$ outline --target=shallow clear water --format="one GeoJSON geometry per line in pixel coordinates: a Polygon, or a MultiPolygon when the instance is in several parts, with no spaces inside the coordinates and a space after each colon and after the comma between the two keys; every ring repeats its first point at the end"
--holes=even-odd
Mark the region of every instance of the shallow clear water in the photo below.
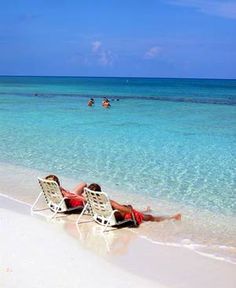
{"type": "MultiPolygon", "coordinates": [[[[0,144],[0,161],[48,171],[61,175],[90,182],[98,182],[111,191],[121,191],[132,199],[143,197],[157,209],[160,202],[174,203],[183,209],[187,207],[193,211],[207,211],[221,217],[236,217],[236,211],[236,102],[236,80],[157,79],[87,78],[11,77],[0,77],[0,135],[2,140],[0,144]],[[103,96],[111,96],[111,109],[103,109],[100,104],[103,96]],[[87,98],[94,96],[96,103],[94,107],[87,107],[87,98]]],[[[228,226],[219,229],[220,233],[226,228],[231,239],[234,232],[229,221],[228,226]]]]}

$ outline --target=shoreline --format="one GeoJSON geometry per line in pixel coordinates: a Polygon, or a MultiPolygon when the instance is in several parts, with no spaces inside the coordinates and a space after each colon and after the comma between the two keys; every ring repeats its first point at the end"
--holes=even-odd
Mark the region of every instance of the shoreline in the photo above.
{"type": "MultiPolygon", "coordinates": [[[[183,216],[182,221],[166,221],[159,223],[148,222],[141,224],[135,232],[138,236],[155,245],[179,247],[193,251],[197,254],[217,260],[226,261],[226,262],[236,264],[236,245],[235,241],[236,225],[236,217],[228,217],[223,215],[219,215],[202,210],[197,209],[193,210],[178,203],[173,203],[165,201],[157,201],[157,199],[147,199],[140,195],[125,194],[125,191],[113,190],[106,186],[104,191],[108,193],[112,199],[114,199],[120,203],[129,204],[131,203],[136,209],[141,211],[145,209],[144,203],[152,207],[152,214],[161,215],[173,214],[177,212],[181,212],[183,216]]],[[[31,205],[35,200],[41,190],[38,184],[37,177],[43,177],[43,175],[53,174],[52,171],[42,171],[8,163],[0,162],[0,193],[18,201],[31,205]]],[[[64,187],[69,188],[75,187],[78,183],[73,179],[64,177],[60,175],[60,179],[64,187]]],[[[39,207],[45,207],[45,202],[42,197],[39,207]]]]}
{"type": "MultiPolygon", "coordinates": [[[[235,265],[201,256],[190,250],[179,247],[173,247],[153,244],[139,237],[129,229],[122,229],[109,232],[104,235],[101,231],[100,226],[95,223],[92,223],[79,225],[79,229],[76,232],[75,215],[64,216],[51,222],[45,222],[45,216],[44,212],[39,215],[31,216],[27,205],[9,198],[5,201],[2,201],[5,196],[0,196],[1,203],[0,212],[2,224],[11,222],[14,227],[17,225],[20,229],[21,237],[25,238],[25,234],[31,234],[27,236],[32,242],[28,244],[35,247],[37,239],[31,239],[33,234],[44,226],[47,226],[44,232],[46,243],[51,232],[55,238],[54,232],[50,231],[52,229],[56,231],[58,237],[63,239],[63,246],[67,247],[67,253],[70,253],[71,245],[79,250],[76,255],[73,251],[73,258],[83,259],[81,253],[87,254],[86,259],[95,259],[103,262],[101,268],[96,266],[96,271],[104,270],[104,265],[108,265],[108,270],[113,273],[112,278],[124,273],[128,275],[133,283],[130,287],[140,287],[144,285],[148,285],[148,287],[179,287],[180,283],[182,287],[210,287],[214,288],[221,287],[233,288],[236,280],[235,273],[235,265]],[[11,210],[15,206],[15,212],[11,210]],[[28,227],[24,226],[25,221],[28,227]],[[141,286],[136,285],[142,282],[141,286]]],[[[19,264],[0,264],[7,270],[12,270],[13,274],[19,264]]],[[[3,246],[5,252],[8,248],[11,231],[5,231],[4,235],[7,240],[3,246]]],[[[71,255],[69,259],[63,259],[65,266],[69,265],[71,260],[71,255]]],[[[27,253],[28,246],[21,253],[27,253]]],[[[8,286],[7,282],[5,287],[18,287],[16,286],[8,286]]],[[[120,287],[121,283],[117,286],[113,284],[114,287],[120,287]]],[[[27,255],[27,261],[31,261],[27,255]]]]}
{"type": "MultiPolygon", "coordinates": [[[[26,212],[26,207],[30,209],[32,207],[29,203],[18,200],[12,197],[10,197],[4,194],[0,193],[0,198],[1,202],[7,201],[4,203],[8,202],[7,205],[2,205],[7,209],[12,210],[13,207],[15,212],[16,211],[29,216],[29,212],[30,211],[26,212]],[[22,207],[25,206],[25,208],[22,207]]],[[[191,249],[183,245],[176,244],[174,243],[165,243],[154,241],[142,235],[143,236],[138,236],[148,242],[152,243],[153,245],[157,245],[167,247],[172,247],[184,249],[191,249]]],[[[210,258],[214,260],[221,261],[231,264],[235,265],[236,263],[233,262],[225,259],[222,257],[218,257],[201,252],[195,251],[194,250],[195,253],[200,255],[204,257],[210,258]]],[[[32,215],[32,216],[41,217],[44,221],[48,213],[50,216],[50,211],[45,212],[41,211],[42,212],[37,212],[32,215]]],[[[76,222],[75,216],[71,216],[75,220],[76,222]]],[[[69,233],[70,235],[70,232],[66,231],[69,233]]],[[[60,218],[61,216],[57,217],[60,218]]],[[[234,247],[231,248],[234,249],[234,247]]],[[[101,229],[96,229],[99,230],[101,229]]],[[[73,232],[72,234],[73,237],[73,232]]]]}
{"type": "MultiPolygon", "coordinates": [[[[142,283],[149,287],[191,287],[208,287],[213,288],[222,287],[233,288],[236,282],[235,269],[235,265],[227,262],[197,254],[196,251],[183,247],[170,245],[163,243],[153,243],[148,239],[143,236],[143,232],[150,228],[148,224],[141,225],[138,229],[128,229],[126,228],[105,233],[101,233],[101,226],[95,223],[89,223],[77,225],[75,223],[78,215],[74,214],[68,215],[61,215],[54,221],[47,223],[47,216],[51,214],[47,209],[39,214],[30,215],[30,203],[33,203],[39,190],[36,179],[39,171],[26,169],[22,171],[18,166],[19,170],[15,175],[13,180],[10,170],[16,168],[10,165],[5,173],[10,176],[5,182],[1,180],[0,191],[0,209],[2,222],[7,221],[15,214],[13,218],[16,227],[18,219],[24,218],[23,222],[31,222],[32,233],[37,230],[39,226],[49,225],[53,229],[60,230],[57,235],[68,240],[62,245],[66,245],[72,242],[82,250],[78,252],[78,258],[81,259],[80,253],[90,253],[88,257],[98,257],[99,261],[104,261],[110,270],[115,271],[112,277],[117,277],[117,271],[127,274],[133,284],[127,287],[137,287],[137,283],[142,283]],[[21,200],[17,199],[17,193],[21,193],[20,196],[21,200]]],[[[4,232],[4,237],[9,238],[13,237],[14,232],[8,230],[4,232]]],[[[27,229],[27,225],[23,225],[22,232],[30,233],[27,229]]],[[[45,240],[50,232],[46,228],[45,233],[45,240]]],[[[8,242],[6,241],[3,247],[8,250],[8,242]]],[[[65,265],[70,265],[70,260],[66,258],[65,265]]],[[[36,239],[32,239],[30,244],[34,246],[36,239]]],[[[39,205],[45,206],[44,200],[39,205]]],[[[97,270],[103,270],[103,268],[96,267],[97,270]]],[[[32,235],[27,236],[31,239],[32,235]]],[[[172,228],[176,227],[171,224],[172,228]]]]}

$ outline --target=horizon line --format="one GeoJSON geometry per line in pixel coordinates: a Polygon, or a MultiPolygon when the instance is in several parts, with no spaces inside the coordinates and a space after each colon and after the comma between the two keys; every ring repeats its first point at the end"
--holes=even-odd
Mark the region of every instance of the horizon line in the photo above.
{"type": "Polygon", "coordinates": [[[57,78],[130,78],[135,79],[133,78],[148,79],[183,79],[210,80],[236,80],[236,78],[220,78],[202,77],[167,77],[161,76],[157,77],[153,76],[150,77],[146,76],[92,76],[66,75],[27,75],[29,74],[21,75],[9,75],[5,74],[1,75],[0,73],[0,77],[34,77],[57,78]]]}

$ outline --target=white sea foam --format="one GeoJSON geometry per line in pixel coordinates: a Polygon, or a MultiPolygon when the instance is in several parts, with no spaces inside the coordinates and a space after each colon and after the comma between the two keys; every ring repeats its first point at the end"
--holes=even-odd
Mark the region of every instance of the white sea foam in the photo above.
{"type": "Polygon", "coordinates": [[[214,253],[207,252],[208,248],[209,250],[214,249],[218,251],[218,253],[219,253],[221,249],[229,251],[230,249],[234,250],[234,256],[236,248],[234,247],[230,247],[219,245],[213,245],[212,247],[208,247],[204,245],[192,243],[187,243],[185,242],[190,242],[192,241],[188,239],[184,239],[181,243],[165,242],[164,242],[153,240],[146,236],[142,235],[140,237],[154,244],[160,245],[167,246],[175,247],[186,248],[195,252],[200,255],[214,259],[224,261],[236,265],[236,259],[232,260],[231,258],[230,260],[230,256],[219,256],[212,254],[214,253]],[[206,250],[206,252],[200,251],[200,249],[204,249],[206,250]]]}

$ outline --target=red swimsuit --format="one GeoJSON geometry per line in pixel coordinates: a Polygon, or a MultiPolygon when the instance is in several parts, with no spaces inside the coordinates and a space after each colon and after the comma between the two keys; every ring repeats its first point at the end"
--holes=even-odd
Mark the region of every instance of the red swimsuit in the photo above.
{"type": "Polygon", "coordinates": [[[67,203],[70,208],[81,206],[84,206],[84,204],[82,200],[78,199],[74,199],[76,198],[72,199],[67,199],[67,203]]]}
{"type": "MultiPolygon", "coordinates": [[[[133,214],[138,225],[142,223],[144,218],[144,215],[140,212],[135,210],[135,209],[131,210],[133,211],[133,214]]],[[[124,217],[124,219],[132,219],[132,214],[130,213],[126,213],[124,217]]]]}
{"type": "Polygon", "coordinates": [[[71,191],[65,190],[65,189],[61,187],[61,191],[64,197],[67,197],[66,201],[68,208],[72,208],[82,206],[84,206],[84,204],[83,200],[76,198],[77,195],[73,193],[69,192],[71,191]],[[71,199],[70,197],[71,195],[71,199]]]}

